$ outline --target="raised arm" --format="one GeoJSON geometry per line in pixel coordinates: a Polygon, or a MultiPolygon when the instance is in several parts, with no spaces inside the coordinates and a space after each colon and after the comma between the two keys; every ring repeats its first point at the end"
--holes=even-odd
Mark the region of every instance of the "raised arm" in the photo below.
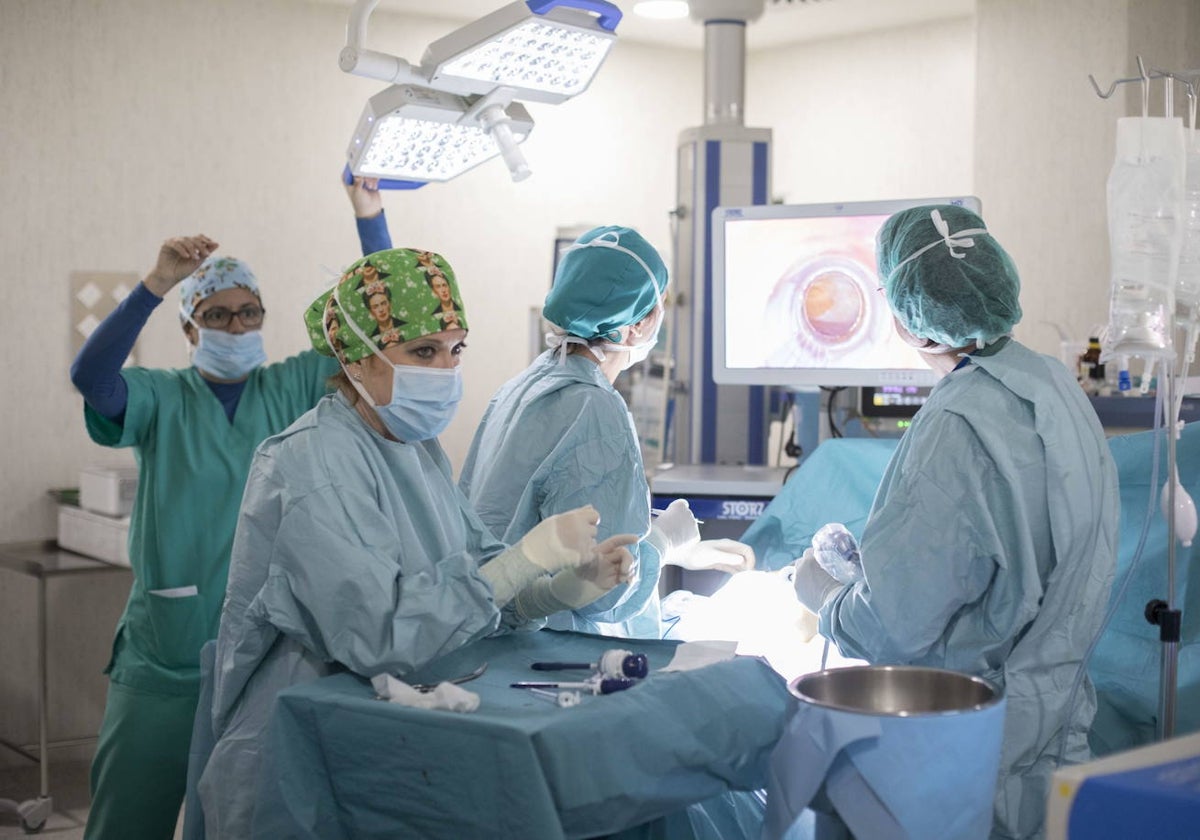
{"type": "Polygon", "coordinates": [[[218,243],[201,235],[170,238],[161,246],[155,267],[143,280],[96,328],[81,348],[70,369],[71,380],[90,406],[102,416],[115,421],[123,419],[128,397],[127,387],[120,371],[150,314],[161,302],[167,292],[195,270],[217,247],[218,243]]]}
{"type": "Polygon", "coordinates": [[[356,223],[363,255],[393,248],[378,186],[378,179],[355,177],[351,183],[345,187],[355,213],[356,223]]]}

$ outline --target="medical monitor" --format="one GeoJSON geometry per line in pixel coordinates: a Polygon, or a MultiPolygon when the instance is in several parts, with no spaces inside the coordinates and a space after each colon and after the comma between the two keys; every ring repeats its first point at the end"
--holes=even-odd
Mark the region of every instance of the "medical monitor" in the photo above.
{"type": "Polygon", "coordinates": [[[916,206],[952,203],[980,213],[980,201],[973,196],[833,204],[717,207],[712,218],[713,250],[713,380],[720,384],[800,386],[932,386],[934,375],[915,350],[898,338],[876,269],[875,246],[877,232],[890,214],[916,206]]]}

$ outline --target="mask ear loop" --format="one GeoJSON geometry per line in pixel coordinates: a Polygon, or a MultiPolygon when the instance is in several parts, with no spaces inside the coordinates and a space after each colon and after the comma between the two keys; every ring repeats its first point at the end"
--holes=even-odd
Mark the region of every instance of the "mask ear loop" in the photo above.
{"type": "MultiPolygon", "coordinates": [[[[362,342],[377,356],[395,371],[395,366],[377,347],[374,342],[369,339],[351,317],[347,316],[341,319],[362,342]]],[[[335,348],[334,353],[343,371],[346,375],[351,385],[366,402],[374,409],[379,406],[366,390],[359,379],[355,378],[349,371],[342,355],[338,353],[335,348]]],[[[345,308],[340,301],[340,284],[334,286],[333,293],[326,307],[327,314],[331,303],[336,303],[339,312],[345,312],[345,308]]],[[[327,318],[322,317],[322,330],[330,347],[334,347],[333,343],[329,336],[327,318]]]]}

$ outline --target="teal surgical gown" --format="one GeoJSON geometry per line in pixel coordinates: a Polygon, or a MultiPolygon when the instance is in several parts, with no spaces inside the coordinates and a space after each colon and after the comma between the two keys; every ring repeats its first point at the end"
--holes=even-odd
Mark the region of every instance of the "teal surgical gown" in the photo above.
{"type": "Polygon", "coordinates": [[[479,564],[502,550],[453,483],[448,460],[436,440],[410,444],[388,440],[369,428],[341,394],[329,395],[283,433],[263,442],[253,460],[235,536],[214,665],[213,730],[217,741],[199,784],[208,839],[249,837],[261,747],[271,708],[280,689],[346,668],[366,678],[386,672],[402,677],[432,660],[496,629],[500,618],[489,584],[478,574],[479,564]]]}
{"type": "Polygon", "coordinates": [[[1095,694],[1088,682],[1072,710],[1066,705],[1084,653],[1100,626],[1109,597],[1117,549],[1118,495],[1116,470],[1098,420],[1077,383],[1058,362],[1010,341],[993,354],[971,356],[971,363],[947,375],[931,393],[889,463],[864,530],[861,546],[864,580],[841,590],[820,609],[821,630],[845,654],[879,664],[907,664],[948,668],[986,677],[1006,689],[1007,711],[993,838],[1034,837],[1041,831],[1049,780],[1064,733],[1067,761],[1088,760],[1087,731],[1095,711],[1095,694]]]}
{"type": "MultiPolygon", "coordinates": [[[[623,400],[593,361],[571,354],[560,364],[558,352],[546,351],[520,375],[506,383],[492,399],[477,430],[460,477],[460,486],[484,522],[506,543],[513,544],[543,519],[591,503],[601,514],[597,539],[623,533],[646,534],[650,528],[649,491],[633,421],[623,400]]],[[[661,563],[657,550],[644,540],[631,548],[639,569],[636,583],[620,585],[589,606],[550,617],[551,628],[634,638],[660,638],[662,633],[657,585],[661,563]]]]}

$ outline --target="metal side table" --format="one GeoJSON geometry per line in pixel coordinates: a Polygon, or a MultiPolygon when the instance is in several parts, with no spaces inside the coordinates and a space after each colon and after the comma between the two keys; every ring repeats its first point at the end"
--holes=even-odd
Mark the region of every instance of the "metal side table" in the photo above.
{"type": "Polygon", "coordinates": [[[48,749],[52,747],[73,746],[94,742],[95,737],[83,737],[50,742],[48,736],[47,581],[52,578],[89,573],[122,572],[129,574],[128,568],[93,559],[58,547],[54,540],[0,544],[0,568],[37,579],[37,665],[38,745],[19,745],[0,738],[1,745],[40,765],[40,795],[34,799],[19,801],[0,798],[0,811],[16,813],[20,818],[24,832],[31,834],[40,831],[53,809],[49,788],[49,766],[48,749]]]}

